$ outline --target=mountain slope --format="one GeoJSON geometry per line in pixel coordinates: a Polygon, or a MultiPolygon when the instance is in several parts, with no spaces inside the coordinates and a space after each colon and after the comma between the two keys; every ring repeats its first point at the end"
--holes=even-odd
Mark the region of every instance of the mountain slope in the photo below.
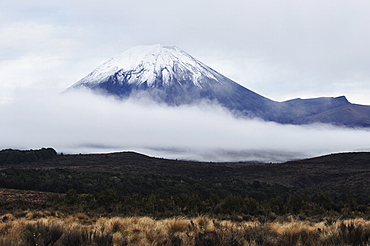
{"type": "Polygon", "coordinates": [[[120,98],[137,97],[149,97],[155,101],[162,102],[174,106],[197,103],[201,100],[207,100],[216,102],[225,107],[231,110],[236,110],[247,116],[265,118],[264,113],[266,110],[276,103],[240,85],[220,74],[176,47],[157,45],[151,46],[140,46],[130,49],[106,62],[71,87],[73,88],[86,87],[107,94],[116,96],[120,98]]]}
{"type": "Polygon", "coordinates": [[[276,102],[260,95],[248,89],[229,79],[191,56],[177,47],[173,46],[151,45],[153,46],[138,46],[130,49],[115,57],[98,67],[85,77],[68,89],[87,88],[100,93],[114,96],[120,99],[131,98],[149,98],[157,102],[175,106],[186,104],[196,104],[200,101],[205,100],[218,104],[240,115],[247,117],[258,117],[264,120],[287,124],[305,124],[318,122],[355,127],[370,127],[370,106],[357,106],[348,102],[344,96],[332,98],[296,99],[283,102],[276,102]],[[347,115],[342,117],[339,115],[347,115]]]}
{"type": "Polygon", "coordinates": [[[305,118],[302,122],[307,123],[314,122],[329,123],[333,123],[333,122],[337,125],[341,125],[355,127],[370,127],[370,107],[368,106],[353,104],[348,104],[350,105],[345,105],[341,107],[336,108],[314,115],[305,118]]]}

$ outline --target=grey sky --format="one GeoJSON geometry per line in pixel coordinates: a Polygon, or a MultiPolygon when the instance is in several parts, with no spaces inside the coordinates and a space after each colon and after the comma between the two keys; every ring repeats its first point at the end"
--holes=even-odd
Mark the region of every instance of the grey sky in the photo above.
{"type": "MultiPolygon", "coordinates": [[[[145,124],[127,123],[127,116],[139,120],[139,114],[129,110],[126,105],[122,107],[129,111],[128,115],[120,112],[116,119],[122,123],[113,123],[98,116],[89,108],[86,117],[78,121],[82,113],[77,110],[93,106],[85,101],[100,101],[85,95],[73,100],[74,105],[67,106],[53,97],[86,75],[103,62],[135,45],[160,43],[166,45],[176,45],[219,72],[250,89],[274,100],[281,101],[299,97],[303,98],[346,95],[350,102],[370,105],[370,1],[309,0],[265,0],[261,1],[241,0],[185,0],[181,1],[159,0],[140,0],[130,1],[108,0],[103,1],[39,0],[0,1],[0,112],[2,119],[0,148],[14,147],[35,148],[45,145],[55,147],[60,151],[88,151],[99,145],[98,152],[105,145],[108,150],[131,148],[146,148],[158,153],[163,149],[183,149],[193,149],[183,156],[189,156],[196,149],[204,155],[209,150],[223,149],[237,152],[242,155],[246,151],[260,150],[293,152],[294,156],[327,153],[333,151],[350,151],[368,149],[370,145],[369,131],[343,131],[325,128],[310,129],[301,127],[279,126],[268,123],[244,122],[242,127],[239,121],[230,121],[226,115],[215,109],[201,128],[190,128],[192,133],[182,137],[185,141],[180,143],[182,129],[192,123],[191,117],[200,117],[201,112],[189,108],[187,119],[173,128],[156,121],[156,117],[145,110],[144,122],[156,122],[158,135],[162,134],[163,143],[155,147],[157,137],[147,133],[153,138],[138,137],[145,124]],[[218,133],[203,131],[207,124],[211,124],[218,133]],[[120,127],[131,130],[124,134],[114,134],[120,127]],[[202,136],[204,143],[192,140],[191,136],[202,136]],[[216,124],[218,113],[226,117],[216,124]],[[99,126],[111,129],[98,133],[99,126]],[[319,142],[320,136],[325,136],[326,141],[319,142]],[[231,131],[230,125],[234,126],[238,133],[231,131]],[[130,139],[137,139],[135,145],[130,139]]],[[[167,120],[179,115],[169,110],[167,120]]],[[[160,109],[156,109],[157,115],[166,115],[160,109]]],[[[101,110],[104,104],[98,103],[95,108],[101,110]]]]}
{"type": "Polygon", "coordinates": [[[283,100],[299,97],[333,96],[346,95],[351,102],[370,105],[370,45],[370,1],[339,1],[335,0],[317,1],[268,1],[233,0],[229,1],[191,0],[180,1],[154,0],[120,1],[116,0],[96,1],[24,1],[16,0],[0,2],[0,55],[0,74],[2,95],[8,88],[27,87],[55,88],[62,90],[78,80],[104,61],[135,45],[160,43],[167,45],[176,45],[237,82],[259,93],[276,100],[283,100]]]}

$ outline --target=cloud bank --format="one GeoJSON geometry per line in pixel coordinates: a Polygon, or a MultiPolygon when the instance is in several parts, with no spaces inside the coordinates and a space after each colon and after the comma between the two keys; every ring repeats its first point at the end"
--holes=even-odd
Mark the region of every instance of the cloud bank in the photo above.
{"type": "Polygon", "coordinates": [[[10,102],[0,104],[0,114],[2,118],[0,125],[0,148],[12,148],[25,149],[47,147],[54,147],[58,152],[69,153],[102,153],[118,151],[135,151],[153,156],[204,161],[254,161],[277,162],[300,158],[311,157],[334,152],[365,151],[370,151],[370,130],[350,129],[322,125],[292,126],[247,119],[238,119],[225,109],[214,105],[204,104],[193,106],[169,107],[148,102],[128,101],[118,101],[112,98],[104,97],[81,91],[61,94],[53,90],[27,90],[17,90],[15,99],[10,102]]]}

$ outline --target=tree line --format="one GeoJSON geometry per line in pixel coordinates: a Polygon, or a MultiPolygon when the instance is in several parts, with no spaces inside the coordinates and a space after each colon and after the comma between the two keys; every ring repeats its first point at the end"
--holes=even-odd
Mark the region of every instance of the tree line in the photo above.
{"type": "Polygon", "coordinates": [[[57,152],[52,148],[41,148],[43,149],[33,150],[19,150],[9,149],[1,150],[0,153],[0,166],[26,163],[30,163],[41,160],[45,160],[50,159],[56,156],[57,152]]]}

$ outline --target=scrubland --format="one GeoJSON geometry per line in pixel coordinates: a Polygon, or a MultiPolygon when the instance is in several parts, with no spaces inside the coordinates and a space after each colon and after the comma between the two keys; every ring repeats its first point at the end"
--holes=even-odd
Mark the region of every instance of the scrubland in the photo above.
{"type": "Polygon", "coordinates": [[[200,216],[191,218],[177,217],[162,219],[156,219],[149,217],[109,217],[94,218],[81,213],[73,216],[54,212],[25,212],[6,214],[1,217],[0,230],[0,245],[89,245],[370,245],[370,221],[362,219],[340,220],[327,219],[320,221],[301,221],[291,216],[284,222],[275,221],[265,223],[257,221],[237,221],[213,219],[206,216],[200,216]]]}
{"type": "Polygon", "coordinates": [[[50,149],[32,151],[0,150],[0,246],[57,245],[197,245],[262,245],[266,246],[283,245],[370,245],[370,153],[354,153],[331,155],[304,160],[277,164],[249,163],[206,163],[168,160],[148,157],[133,153],[117,153],[97,155],[58,155],[50,149]]]}

